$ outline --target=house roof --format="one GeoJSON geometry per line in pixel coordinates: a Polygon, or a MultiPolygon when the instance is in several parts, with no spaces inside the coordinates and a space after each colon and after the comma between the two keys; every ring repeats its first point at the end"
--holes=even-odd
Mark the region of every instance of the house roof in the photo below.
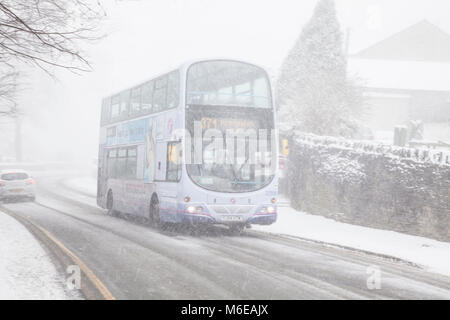
{"type": "Polygon", "coordinates": [[[450,62],[450,35],[441,29],[426,20],[424,20],[407,28],[355,54],[354,57],[358,58],[369,59],[412,61],[446,62],[450,62]]]}
{"type": "Polygon", "coordinates": [[[450,93],[450,63],[421,62],[415,61],[403,61],[381,60],[366,59],[350,58],[348,65],[349,76],[358,78],[363,87],[372,88],[409,90],[445,91],[450,93]]]}

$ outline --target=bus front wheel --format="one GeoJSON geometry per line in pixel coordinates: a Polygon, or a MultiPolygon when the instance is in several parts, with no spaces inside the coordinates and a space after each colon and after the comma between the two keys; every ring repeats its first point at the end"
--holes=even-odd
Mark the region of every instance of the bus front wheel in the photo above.
{"type": "Polygon", "coordinates": [[[107,201],[107,214],[110,216],[116,217],[118,216],[118,212],[114,209],[114,200],[112,191],[110,191],[108,192],[107,201]]]}

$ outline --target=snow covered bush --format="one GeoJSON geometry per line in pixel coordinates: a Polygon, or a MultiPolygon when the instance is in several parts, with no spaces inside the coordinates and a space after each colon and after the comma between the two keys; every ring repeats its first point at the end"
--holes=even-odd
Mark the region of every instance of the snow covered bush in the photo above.
{"type": "Polygon", "coordinates": [[[300,130],[321,135],[352,137],[359,131],[360,120],[364,114],[364,103],[361,91],[347,75],[347,56],[345,52],[343,37],[338,20],[333,0],[320,0],[311,19],[304,28],[297,42],[284,61],[277,85],[277,97],[279,105],[279,116],[281,120],[289,122],[300,130]]]}

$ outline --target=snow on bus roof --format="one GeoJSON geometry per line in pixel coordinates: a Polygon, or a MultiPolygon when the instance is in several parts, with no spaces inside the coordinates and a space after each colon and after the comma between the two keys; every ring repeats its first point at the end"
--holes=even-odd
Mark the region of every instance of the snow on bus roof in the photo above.
{"type": "Polygon", "coordinates": [[[147,82],[158,78],[172,72],[179,70],[182,72],[186,72],[189,68],[191,66],[196,63],[212,61],[231,61],[244,63],[249,64],[262,69],[268,73],[266,67],[243,59],[234,58],[216,57],[215,58],[211,57],[212,58],[201,58],[188,60],[183,62],[184,63],[179,64],[175,67],[165,69],[165,71],[154,74],[149,78],[141,79],[137,82],[132,85],[125,88],[121,90],[117,90],[109,92],[109,94],[103,97],[102,100],[107,99],[119,94],[124,91],[130,90],[143,84],[147,82]]]}

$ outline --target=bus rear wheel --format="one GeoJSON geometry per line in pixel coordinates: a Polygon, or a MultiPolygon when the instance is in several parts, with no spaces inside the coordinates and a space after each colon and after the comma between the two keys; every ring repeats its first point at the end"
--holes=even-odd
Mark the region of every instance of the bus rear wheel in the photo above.
{"type": "Polygon", "coordinates": [[[151,224],[152,224],[155,226],[159,227],[161,223],[160,217],[160,213],[159,200],[158,202],[157,198],[153,198],[150,205],[150,212],[149,216],[151,224]]]}
{"type": "Polygon", "coordinates": [[[116,217],[118,216],[118,212],[114,209],[114,200],[112,191],[109,191],[108,193],[107,200],[107,204],[106,206],[108,211],[107,212],[108,215],[111,216],[116,217]]]}

